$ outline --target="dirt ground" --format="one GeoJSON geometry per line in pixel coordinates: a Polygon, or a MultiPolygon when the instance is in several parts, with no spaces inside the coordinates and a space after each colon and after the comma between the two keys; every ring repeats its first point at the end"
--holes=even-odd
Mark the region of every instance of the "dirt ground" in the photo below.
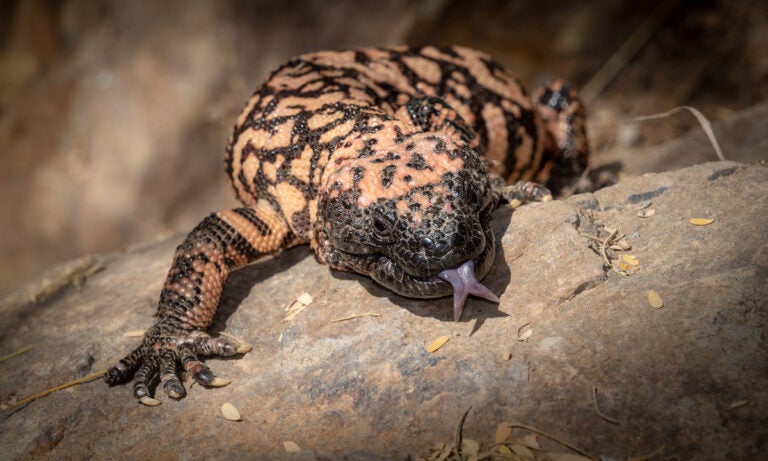
{"type": "MultiPolygon", "coordinates": [[[[655,277],[622,279],[601,270],[596,253],[561,246],[576,239],[559,221],[592,206],[586,197],[513,215],[505,239],[531,238],[540,246],[505,246],[507,270],[494,282],[500,289],[519,277],[517,261],[559,244],[564,259],[549,261],[547,282],[508,296],[496,312],[483,312],[471,336],[462,324],[451,341],[467,348],[466,355],[428,356],[421,344],[442,329],[441,311],[390,296],[356,278],[331,277],[302,250],[294,250],[263,271],[289,271],[272,281],[258,269],[234,281],[225,330],[256,343],[256,357],[278,356],[282,366],[260,368],[256,358],[215,362],[263,402],[240,400],[252,423],[224,429],[225,422],[191,424],[221,400],[202,390],[177,403],[164,403],[162,423],[184,425],[189,450],[137,450],[146,458],[227,458],[240,451],[284,456],[282,442],[290,439],[315,452],[295,457],[358,455],[363,459],[424,454],[435,443],[449,443],[467,401],[474,406],[465,423],[473,438],[488,442],[497,423],[519,417],[616,460],[656,452],[653,459],[758,459],[768,446],[766,399],[766,293],[766,194],[759,162],[768,160],[768,7],[761,1],[660,2],[400,1],[219,2],[9,1],[0,3],[0,202],[0,294],[10,296],[3,302],[0,356],[41,339],[26,368],[4,362],[0,398],[5,405],[31,393],[103,368],[128,346],[123,331],[145,328],[177,239],[211,211],[235,205],[220,162],[228,132],[243,103],[269,70],[293,55],[307,51],[393,44],[462,44],[489,52],[531,87],[561,76],[584,90],[594,169],[611,172],[620,183],[597,200],[629,215],[609,216],[629,228],[636,225],[631,195],[668,188],[680,195],[660,197],[665,219],[637,233],[658,232],[673,249],[642,240],[648,258],[682,265],[646,267],[655,277]],[[274,290],[289,282],[307,287],[331,284],[323,296],[361,303],[395,319],[392,325],[357,324],[350,334],[327,323],[337,317],[331,304],[292,325],[283,325],[279,308],[261,328],[247,326],[264,320],[241,312],[263,299],[295,295],[274,290]],[[45,270],[68,259],[111,251],[106,268],[80,292],[70,287],[48,300],[18,304],[18,295],[34,291],[45,270]],[[727,159],[744,163],[683,172],[680,176],[642,177],[718,160],[695,118],[687,112],[642,123],[624,123],[632,117],[663,112],[680,105],[697,107],[714,125],[727,159]],[[718,212],[742,228],[673,238],[684,227],[668,214],[694,203],[698,214],[718,212]],[[665,301],[686,309],[626,313],[628,293],[642,293],[668,279],[665,301]],[[386,351],[384,361],[365,353],[352,362],[338,348],[371,346],[386,351]],[[535,349],[516,341],[526,328],[519,316],[533,321],[535,349]],[[221,430],[247,438],[210,450],[221,430]],[[618,429],[593,412],[596,407],[623,416],[618,429]],[[40,346],[73,351],[70,359],[49,357],[40,346]],[[350,363],[336,374],[325,375],[328,363],[350,363]],[[755,181],[754,195],[734,180],[755,181]],[[558,232],[537,236],[542,221],[558,232]],[[271,394],[270,387],[284,379],[288,388],[271,394]],[[101,312],[107,323],[82,323],[101,312]],[[592,309],[597,301],[608,304],[602,316],[592,309]],[[123,306],[104,305],[104,292],[123,306]],[[447,378],[473,381],[443,387],[447,378]],[[583,395],[598,384],[593,403],[583,395]],[[701,185],[701,191],[683,188],[686,181],[701,185]],[[707,269],[690,275],[692,262],[707,269]],[[294,415],[312,409],[303,423],[294,415]],[[506,391],[501,378],[516,383],[506,391]],[[401,414],[379,413],[390,406],[401,414]],[[354,440],[354,429],[369,438],[354,440]]],[[[124,388],[58,392],[52,407],[32,405],[2,417],[3,441],[15,445],[10,458],[131,456],[124,432],[163,443],[162,434],[142,427],[145,409],[133,407],[124,388]],[[106,425],[92,434],[84,422],[94,418],[106,425]],[[90,391],[99,409],[95,411],[83,396],[90,391]]],[[[85,267],[104,257],[79,261],[85,267]]]]}

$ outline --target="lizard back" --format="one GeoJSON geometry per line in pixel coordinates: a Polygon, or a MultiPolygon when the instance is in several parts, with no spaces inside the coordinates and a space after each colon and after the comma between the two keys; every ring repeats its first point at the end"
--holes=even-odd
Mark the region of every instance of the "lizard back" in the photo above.
{"type": "Polygon", "coordinates": [[[398,117],[398,110],[416,97],[439,97],[455,110],[471,131],[467,134],[470,146],[486,159],[491,170],[509,181],[537,179],[543,163],[542,124],[527,94],[516,78],[505,71],[485,53],[461,47],[440,48],[430,47],[414,48],[395,47],[339,52],[319,52],[299,56],[277,69],[250,99],[237,121],[226,151],[226,168],[238,198],[250,207],[262,198],[282,212],[301,242],[311,241],[317,215],[317,192],[324,187],[323,181],[329,161],[338,166],[340,159],[363,158],[388,149],[384,141],[375,146],[370,135],[361,145],[359,140],[376,120],[387,121],[398,117]]]}

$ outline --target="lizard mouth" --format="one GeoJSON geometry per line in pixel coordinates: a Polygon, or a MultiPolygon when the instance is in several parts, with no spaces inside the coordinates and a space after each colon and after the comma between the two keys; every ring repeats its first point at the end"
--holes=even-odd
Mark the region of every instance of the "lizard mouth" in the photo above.
{"type": "Polygon", "coordinates": [[[485,245],[478,256],[461,262],[453,267],[442,270],[432,275],[420,276],[410,274],[400,265],[388,256],[379,254],[370,264],[368,275],[378,283],[403,296],[414,298],[434,298],[454,295],[454,320],[458,321],[462,313],[467,297],[471,294],[495,302],[499,301],[497,296],[479,282],[488,274],[495,258],[495,240],[493,232],[490,226],[484,227],[485,245]]]}

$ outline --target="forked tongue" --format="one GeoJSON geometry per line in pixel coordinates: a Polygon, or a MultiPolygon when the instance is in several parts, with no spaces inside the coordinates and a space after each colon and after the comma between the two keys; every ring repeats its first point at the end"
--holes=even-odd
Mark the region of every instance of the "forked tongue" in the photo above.
{"type": "Polygon", "coordinates": [[[467,297],[471,294],[493,302],[499,302],[498,297],[486,287],[476,280],[474,273],[474,262],[469,260],[454,268],[445,270],[439,273],[438,277],[450,283],[454,288],[454,322],[460,319],[467,297]]]}

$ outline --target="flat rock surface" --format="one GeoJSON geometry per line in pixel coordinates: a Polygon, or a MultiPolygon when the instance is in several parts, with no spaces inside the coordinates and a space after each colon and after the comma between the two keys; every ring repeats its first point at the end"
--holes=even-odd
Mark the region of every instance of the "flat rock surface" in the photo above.
{"type": "MultiPolygon", "coordinates": [[[[460,323],[451,322],[451,299],[411,300],[395,296],[364,277],[334,272],[316,262],[305,246],[244,268],[230,278],[214,328],[252,344],[253,350],[239,359],[207,361],[215,373],[234,382],[219,390],[190,385],[188,397],[174,402],[158,391],[159,408],[136,404],[127,385],[110,388],[98,381],[67,389],[2,415],[0,438],[4,459],[58,458],[226,459],[247,454],[267,454],[276,459],[314,459],[321,456],[369,459],[426,455],[435,443],[452,443],[458,418],[471,406],[462,434],[490,447],[498,423],[518,421],[557,436],[596,456],[603,454],[618,459],[652,453],[689,459],[754,459],[768,448],[768,168],[759,164],[712,162],[669,173],[648,174],[590,194],[496,211],[495,224],[501,247],[486,285],[501,297],[498,305],[472,298],[460,323]],[[589,239],[602,228],[622,233],[632,249],[612,251],[611,270],[589,239]],[[306,291],[313,301],[288,320],[285,308],[306,291]],[[229,401],[242,413],[242,422],[225,421],[219,408],[229,401]],[[451,340],[432,354],[425,347],[443,334],[451,340]],[[660,293],[663,308],[650,307],[647,291],[660,293]],[[283,453],[284,441],[293,441],[306,452],[283,453]],[[693,226],[691,218],[714,218],[708,226],[693,226]],[[649,218],[638,217],[640,207],[655,210],[649,218]],[[630,266],[621,255],[634,255],[638,264],[630,266]]],[[[82,288],[66,287],[44,301],[19,303],[35,286],[16,294],[16,302],[1,307],[0,354],[34,345],[34,349],[1,364],[0,397],[5,404],[107,367],[140,341],[124,333],[147,328],[179,235],[157,244],[96,258],[104,269],[88,277],[82,288]]],[[[541,444],[554,451],[567,450],[541,437],[541,444]]],[[[55,285],[62,271],[48,275],[47,286],[55,285]]]]}

